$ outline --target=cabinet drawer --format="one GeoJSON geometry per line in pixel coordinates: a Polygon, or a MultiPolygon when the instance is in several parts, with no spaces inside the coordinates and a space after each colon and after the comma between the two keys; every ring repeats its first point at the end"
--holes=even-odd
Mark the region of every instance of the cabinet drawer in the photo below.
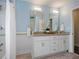
{"type": "Polygon", "coordinates": [[[47,41],[41,40],[43,41],[39,40],[41,41],[34,41],[33,45],[36,47],[39,47],[37,46],[42,47],[49,46],[49,42],[47,41]]]}
{"type": "Polygon", "coordinates": [[[51,47],[57,47],[58,46],[57,42],[56,44],[51,43],[50,46],[51,47]]]}
{"type": "Polygon", "coordinates": [[[53,36],[51,37],[49,38],[51,39],[58,39],[58,36],[53,36]]]}
{"type": "Polygon", "coordinates": [[[50,49],[50,53],[53,53],[51,54],[56,53],[58,52],[58,48],[55,47],[50,49]]]}
{"type": "Polygon", "coordinates": [[[58,40],[57,39],[55,40],[51,40],[50,42],[50,46],[58,46],[58,40]]]}
{"type": "Polygon", "coordinates": [[[57,46],[53,46],[49,49],[53,49],[51,50],[56,49],[57,51],[58,47],[57,46]]]}
{"type": "Polygon", "coordinates": [[[46,41],[47,39],[48,41],[48,37],[33,37],[33,40],[35,41],[39,41],[42,40],[40,41],[44,40],[46,41]]]}

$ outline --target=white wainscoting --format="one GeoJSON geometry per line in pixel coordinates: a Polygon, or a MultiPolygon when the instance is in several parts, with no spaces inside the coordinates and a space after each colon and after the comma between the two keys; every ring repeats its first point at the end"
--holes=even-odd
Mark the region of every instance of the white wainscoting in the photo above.
{"type": "Polygon", "coordinates": [[[32,52],[31,51],[32,40],[28,37],[27,36],[25,32],[20,32],[22,33],[16,33],[16,54],[18,55],[28,53],[32,52]]]}
{"type": "MultiPolygon", "coordinates": [[[[16,33],[16,54],[18,55],[27,53],[31,53],[32,49],[32,40],[29,36],[28,38],[27,35],[25,32],[20,32],[22,33],[16,33]]],[[[68,46],[69,52],[74,52],[71,50],[73,50],[72,46],[74,45],[70,44],[69,44],[69,48],[68,46]]],[[[69,38],[68,43],[69,43],[71,42],[69,41],[74,42],[71,40],[69,38]]],[[[70,37],[71,37],[71,36],[70,35],[70,37]]]]}

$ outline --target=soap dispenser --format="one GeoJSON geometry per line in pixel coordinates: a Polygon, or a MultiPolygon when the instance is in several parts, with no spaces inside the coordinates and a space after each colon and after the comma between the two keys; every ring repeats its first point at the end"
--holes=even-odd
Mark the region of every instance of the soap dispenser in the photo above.
{"type": "Polygon", "coordinates": [[[64,32],[65,29],[64,24],[63,22],[60,26],[60,32],[64,32]]]}

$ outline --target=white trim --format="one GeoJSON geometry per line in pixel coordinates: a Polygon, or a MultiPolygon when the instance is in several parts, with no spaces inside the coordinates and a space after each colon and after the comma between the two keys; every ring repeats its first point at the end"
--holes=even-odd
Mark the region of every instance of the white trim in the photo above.
{"type": "MultiPolygon", "coordinates": [[[[73,15],[72,13],[71,18],[71,23],[72,21],[71,25],[72,24],[71,28],[72,28],[71,32],[73,43],[72,41],[73,45],[73,53],[74,51],[74,24],[73,15]]],[[[73,9],[72,12],[73,13],[73,9]]]]}
{"type": "MultiPolygon", "coordinates": [[[[27,33],[25,32],[16,32],[16,35],[27,35],[27,33]]],[[[5,33],[1,33],[3,34],[0,34],[0,36],[5,36],[5,33]]]]}
{"type": "Polygon", "coordinates": [[[8,0],[6,0],[6,16],[5,29],[5,33],[6,37],[5,35],[6,43],[6,56],[5,54],[6,57],[4,58],[9,59],[10,59],[10,39],[9,41],[10,37],[10,4],[8,0]]]}
{"type": "Polygon", "coordinates": [[[73,50],[72,52],[74,52],[74,44],[75,46],[74,41],[74,34],[75,36],[74,31],[74,22],[72,14],[72,11],[78,8],[79,8],[79,6],[73,6],[71,9],[71,39],[73,42],[72,41],[73,45],[72,43],[73,47],[72,51],[73,50]]]}
{"type": "MultiPolygon", "coordinates": [[[[73,50],[74,52],[74,47],[75,45],[79,47],[79,45],[77,44],[75,44],[74,39],[74,34],[75,36],[74,29],[74,24],[73,13],[72,15],[72,21],[71,19],[72,23],[72,28],[71,32],[72,30],[71,34],[72,33],[73,45],[73,50]]],[[[72,14],[74,10],[78,8],[79,8],[79,7],[76,7],[72,9],[72,14]]]]}
{"type": "Polygon", "coordinates": [[[27,33],[25,32],[16,32],[16,35],[27,35],[27,33]]]}
{"type": "Polygon", "coordinates": [[[28,54],[32,52],[25,50],[27,51],[21,50],[16,52],[18,53],[16,55],[28,54]]]}
{"type": "Polygon", "coordinates": [[[72,12],[74,10],[71,10],[71,29],[69,42],[69,52],[74,53],[74,25],[73,19],[72,15],[73,17],[72,12]]]}
{"type": "Polygon", "coordinates": [[[5,59],[16,59],[16,27],[15,24],[16,26],[15,17],[15,7],[14,9],[15,6],[8,1],[10,0],[6,0],[6,14],[5,27],[5,32],[6,46],[6,52],[5,59]]]}

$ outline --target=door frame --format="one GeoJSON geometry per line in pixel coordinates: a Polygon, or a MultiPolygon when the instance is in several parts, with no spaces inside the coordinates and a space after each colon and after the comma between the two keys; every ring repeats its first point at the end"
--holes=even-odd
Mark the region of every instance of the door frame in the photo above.
{"type": "MultiPolygon", "coordinates": [[[[75,36],[74,29],[75,26],[74,26],[74,19],[71,20],[73,21],[73,33],[74,33],[74,36],[73,37],[75,36]]],[[[72,12],[72,16],[73,16],[73,13],[75,10],[79,9],[79,7],[78,8],[74,8],[72,12]]],[[[74,38],[74,49],[75,49],[75,38],[74,38]]],[[[73,18],[73,17],[72,17],[73,18]]]]}
{"type": "Polygon", "coordinates": [[[70,43],[69,52],[73,52],[74,54],[74,25],[73,12],[75,10],[79,8],[77,7],[73,8],[71,8],[71,30],[69,43],[70,43]]]}
{"type": "MultiPolygon", "coordinates": [[[[11,0],[10,0],[6,0],[6,11],[5,24],[5,41],[6,45],[5,48],[6,46],[5,53],[5,58],[2,59],[16,59],[16,26],[15,13],[15,4],[11,3],[11,0]]],[[[13,1],[15,2],[15,0],[12,0],[13,1]]]]}

